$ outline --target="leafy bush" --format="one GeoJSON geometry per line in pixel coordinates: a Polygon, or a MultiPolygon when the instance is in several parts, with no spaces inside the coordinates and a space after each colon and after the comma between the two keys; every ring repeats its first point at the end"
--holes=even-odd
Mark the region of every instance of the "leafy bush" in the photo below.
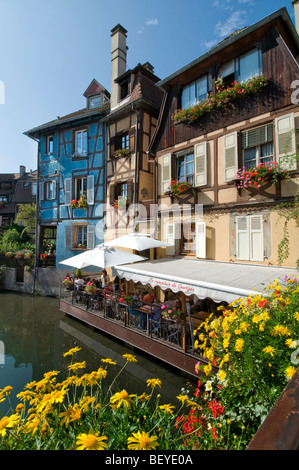
{"type": "Polygon", "coordinates": [[[291,356],[298,344],[299,322],[299,288],[296,277],[285,279],[285,284],[281,285],[276,280],[273,284],[268,286],[265,293],[252,295],[245,299],[234,301],[229,308],[223,311],[223,315],[216,319],[212,316],[195,331],[196,339],[195,345],[201,352],[208,364],[198,364],[198,370],[204,371],[210,386],[225,408],[226,417],[238,423],[242,422],[252,436],[277,400],[286,385],[296,370],[295,363],[291,356]],[[218,369],[217,375],[212,371],[215,365],[218,369]]]}

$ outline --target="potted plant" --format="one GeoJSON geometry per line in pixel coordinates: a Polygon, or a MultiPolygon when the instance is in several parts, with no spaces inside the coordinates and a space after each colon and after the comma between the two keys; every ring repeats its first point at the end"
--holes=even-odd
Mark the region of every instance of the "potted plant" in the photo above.
{"type": "Polygon", "coordinates": [[[123,148],[121,149],[119,149],[115,151],[115,156],[117,157],[121,157],[128,156],[130,152],[129,149],[123,148]]]}
{"type": "Polygon", "coordinates": [[[266,184],[272,185],[276,183],[281,179],[285,179],[289,176],[287,170],[280,170],[276,162],[272,161],[268,163],[261,163],[254,167],[250,169],[245,169],[245,167],[239,169],[236,175],[237,189],[249,189],[253,188],[258,190],[262,188],[266,184]]]}
{"type": "Polygon", "coordinates": [[[176,319],[181,317],[182,311],[178,308],[179,309],[174,309],[170,308],[168,304],[164,305],[162,305],[161,308],[162,311],[164,316],[168,318],[172,318],[176,319]]]}
{"type": "Polygon", "coordinates": [[[87,282],[86,287],[85,285],[85,290],[87,294],[95,294],[97,292],[95,284],[94,284],[91,282],[87,282]]]}
{"type": "Polygon", "coordinates": [[[19,252],[16,252],[15,254],[15,258],[18,259],[22,259],[23,257],[23,253],[19,252]]]}
{"type": "Polygon", "coordinates": [[[5,255],[5,257],[9,258],[13,258],[14,254],[11,252],[6,252],[5,255]]]}

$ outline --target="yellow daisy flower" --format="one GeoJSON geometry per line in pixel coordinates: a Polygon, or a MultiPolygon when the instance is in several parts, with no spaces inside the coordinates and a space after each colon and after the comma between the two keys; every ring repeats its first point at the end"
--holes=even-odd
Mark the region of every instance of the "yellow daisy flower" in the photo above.
{"type": "Polygon", "coordinates": [[[157,441],[157,436],[154,436],[150,437],[148,433],[138,431],[137,433],[133,433],[133,435],[132,436],[128,438],[128,449],[131,450],[150,450],[155,449],[159,445],[157,441]]]}
{"type": "Polygon", "coordinates": [[[99,432],[95,432],[91,429],[88,434],[84,433],[81,433],[78,437],[76,442],[77,448],[77,450],[102,450],[107,449],[108,446],[106,442],[102,442],[108,439],[106,436],[100,436],[99,438],[99,432]]]}
{"type": "Polygon", "coordinates": [[[148,379],[147,382],[147,386],[151,386],[149,387],[153,388],[157,386],[161,387],[161,380],[157,378],[158,379],[153,378],[155,379],[148,379]]]}

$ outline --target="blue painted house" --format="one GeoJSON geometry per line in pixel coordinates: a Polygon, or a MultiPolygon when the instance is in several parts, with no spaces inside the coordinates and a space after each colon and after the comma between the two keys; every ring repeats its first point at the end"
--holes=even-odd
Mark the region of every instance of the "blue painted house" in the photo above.
{"type": "Polygon", "coordinates": [[[38,257],[46,252],[56,252],[56,267],[61,269],[60,261],[75,255],[104,241],[104,223],[103,204],[106,200],[105,151],[105,126],[103,120],[109,112],[110,104],[110,94],[101,84],[94,79],[90,84],[84,94],[86,101],[86,107],[82,109],[27,131],[25,134],[38,142],[38,192],[37,196],[38,222],[38,257]]]}

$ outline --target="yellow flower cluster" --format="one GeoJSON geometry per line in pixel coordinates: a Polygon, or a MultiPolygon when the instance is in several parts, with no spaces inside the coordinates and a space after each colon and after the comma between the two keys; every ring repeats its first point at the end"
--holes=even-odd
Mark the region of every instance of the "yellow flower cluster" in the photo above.
{"type": "MultiPolygon", "coordinates": [[[[79,450],[106,450],[109,446],[109,439],[106,433],[108,424],[104,422],[102,416],[110,410],[117,416],[118,412],[133,413],[140,403],[144,415],[146,408],[145,402],[149,402],[156,387],[161,387],[161,380],[157,378],[147,379],[147,386],[151,388],[151,394],[130,394],[124,389],[116,393],[112,393],[115,382],[120,373],[129,362],[138,362],[132,354],[124,354],[125,364],[102,395],[102,380],[106,378],[109,373],[105,367],[117,365],[114,361],[109,358],[102,359],[103,367],[99,367],[98,370],[78,375],[78,372],[86,368],[86,362],[72,362],[68,367],[68,377],[60,383],[57,382],[58,371],[47,372],[40,381],[33,381],[27,384],[22,392],[17,394],[19,402],[14,413],[9,416],[4,416],[0,421],[0,449],[2,437],[7,444],[15,438],[15,442],[33,442],[38,448],[44,443],[53,440],[53,433],[60,433],[64,436],[73,436],[71,448],[79,450]],[[90,426],[93,422],[95,427],[90,426]]],[[[146,450],[155,449],[159,444],[158,439],[161,433],[161,426],[157,430],[157,435],[129,426],[135,431],[127,439],[127,448],[134,450],[146,450]]],[[[167,404],[157,406],[155,413],[159,412],[159,424],[174,412],[174,406],[167,404]]],[[[4,401],[11,393],[12,387],[8,386],[0,391],[0,402],[4,401]]],[[[79,348],[72,348],[64,354],[64,357],[70,356],[72,361],[79,348]]],[[[139,417],[137,422],[141,422],[139,417]]]]}
{"type": "MultiPolygon", "coordinates": [[[[272,380],[275,375],[290,379],[296,370],[294,366],[290,365],[290,354],[287,349],[293,347],[298,337],[299,330],[298,326],[299,316],[299,281],[295,278],[290,278],[283,284],[276,280],[265,288],[264,293],[254,293],[247,298],[241,298],[232,302],[226,310],[221,307],[222,315],[216,319],[212,315],[194,331],[195,339],[195,348],[199,350],[202,357],[210,364],[218,368],[218,380],[226,385],[235,385],[238,380],[243,383],[247,374],[248,380],[255,369],[253,364],[258,364],[259,369],[265,366],[272,368],[270,376],[272,380]],[[269,356],[273,362],[269,364],[269,356]]],[[[205,365],[201,367],[207,376],[213,372],[211,366],[205,365]]]]}

